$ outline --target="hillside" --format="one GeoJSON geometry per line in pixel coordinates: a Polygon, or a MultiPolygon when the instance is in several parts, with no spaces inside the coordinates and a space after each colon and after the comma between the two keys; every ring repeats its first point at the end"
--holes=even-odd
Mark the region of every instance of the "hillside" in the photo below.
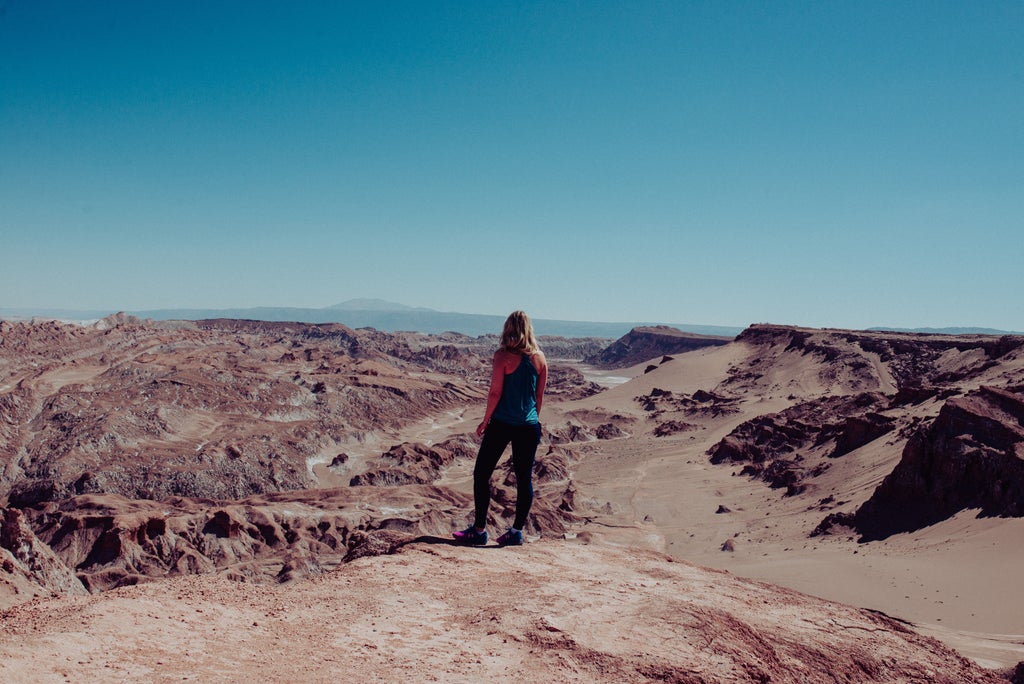
{"type": "Polygon", "coordinates": [[[744,683],[749,682],[847,682],[994,683],[1002,680],[939,644],[884,616],[694,566],[660,554],[566,541],[547,541],[507,550],[455,548],[440,540],[392,533],[376,537],[380,550],[395,549],[394,555],[360,558],[315,579],[285,586],[257,586],[211,577],[187,577],[129,587],[98,595],[37,601],[4,612],[0,632],[0,676],[6,681],[292,681],[503,681],[744,683]]]}
{"type": "Polygon", "coordinates": [[[584,362],[600,368],[623,368],[666,355],[683,353],[707,347],[725,345],[732,341],[732,337],[701,335],[687,332],[668,326],[649,326],[635,328],[601,351],[585,357],[584,362]]]}
{"type": "Polygon", "coordinates": [[[617,373],[634,378],[602,393],[553,409],[592,440],[574,445],[575,513],[590,521],[581,528],[625,544],[643,545],[681,558],[899,616],[988,664],[1012,664],[1024,659],[1019,617],[1024,611],[1024,600],[1011,581],[1024,557],[1018,541],[1024,533],[1024,518],[977,516],[989,510],[1008,511],[1020,483],[1012,468],[991,469],[993,455],[1012,465],[1021,446],[1010,398],[988,409],[985,397],[1017,396],[1024,379],[1024,337],[958,336],[805,329],[760,324],[747,330],[732,344],[685,353],[663,362],[659,357],[617,373]],[[928,511],[900,533],[869,543],[848,519],[874,496],[886,498],[888,507],[928,511]],[[951,429],[942,417],[963,401],[980,419],[960,421],[951,429]],[[622,436],[611,440],[594,439],[603,425],[615,427],[622,436]],[[917,489],[880,487],[890,475],[917,489]],[[967,431],[956,441],[941,436],[967,431]]]}

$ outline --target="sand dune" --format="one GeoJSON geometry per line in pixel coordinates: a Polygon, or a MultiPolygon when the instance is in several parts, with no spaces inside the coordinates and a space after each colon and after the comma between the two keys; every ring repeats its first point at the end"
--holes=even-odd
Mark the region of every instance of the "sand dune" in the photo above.
{"type": "MultiPolygon", "coordinates": [[[[866,391],[895,394],[897,387],[890,364],[844,339],[851,334],[814,331],[829,353],[814,354],[791,346],[792,338],[778,330],[766,330],[728,346],[686,353],[650,372],[636,374],[633,380],[581,401],[555,407],[555,411],[577,414],[580,409],[633,416],[639,427],[627,441],[595,442],[579,448],[584,455],[574,472],[579,489],[592,501],[585,530],[626,545],[645,545],[678,557],[860,606],[869,607],[908,620],[990,666],[1008,666],[1024,659],[1024,594],[1017,590],[1016,569],[1024,563],[1024,520],[1017,518],[978,518],[976,510],[963,510],[948,521],[862,545],[855,530],[817,538],[809,535],[830,511],[854,511],[867,501],[900,461],[912,426],[932,420],[945,401],[935,397],[888,412],[899,427],[839,458],[819,457],[829,468],[803,482],[808,489],[796,497],[740,474],[742,464],[711,465],[708,450],[746,421],[818,398],[866,391]],[[652,412],[636,400],[659,390],[684,398],[700,391],[741,397],[735,413],[712,416],[658,397],[652,412]],[[696,424],[698,429],[668,437],[653,437],[653,426],[673,418],[696,424]],[[858,355],[864,362],[836,364],[841,355],[858,355]]],[[[989,382],[1020,383],[1024,363],[1019,355],[1003,356],[997,365],[967,341],[945,340],[951,347],[935,349],[931,375],[954,377],[956,395],[989,382]]],[[[802,465],[815,460],[813,447],[801,453],[802,465]]],[[[926,343],[938,346],[944,341],[928,338],[926,343]]],[[[914,335],[897,341],[910,344],[914,335]]]]}

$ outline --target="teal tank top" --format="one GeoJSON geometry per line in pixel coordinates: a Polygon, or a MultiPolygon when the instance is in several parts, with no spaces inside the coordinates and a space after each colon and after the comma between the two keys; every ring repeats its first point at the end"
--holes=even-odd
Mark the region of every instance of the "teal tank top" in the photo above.
{"type": "Polygon", "coordinates": [[[524,354],[519,364],[513,372],[504,376],[502,395],[491,418],[512,425],[539,424],[536,402],[536,392],[538,377],[538,373],[530,360],[529,356],[524,354]]]}

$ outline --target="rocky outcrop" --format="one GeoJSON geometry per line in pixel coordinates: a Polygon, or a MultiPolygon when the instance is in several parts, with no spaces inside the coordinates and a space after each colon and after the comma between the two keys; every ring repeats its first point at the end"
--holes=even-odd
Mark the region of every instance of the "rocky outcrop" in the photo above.
{"type": "Polygon", "coordinates": [[[0,586],[7,586],[14,594],[57,594],[80,595],[88,593],[73,571],[46,544],[39,540],[29,525],[23,513],[19,510],[0,508],[0,586]]]}
{"type": "Polygon", "coordinates": [[[499,681],[518,671],[531,681],[646,682],[745,684],[752,682],[995,684],[1006,680],[887,616],[678,561],[656,553],[575,541],[548,541],[493,553],[451,546],[436,538],[383,531],[352,534],[351,562],[312,581],[259,588],[214,577],[172,579],[95,596],[34,602],[6,611],[0,626],[0,677],[5,681],[103,681],[134,678],[133,673],[156,673],[163,680],[238,681],[499,681]],[[58,644],[62,658],[52,657],[58,644]]]}
{"type": "Polygon", "coordinates": [[[948,400],[930,427],[919,431],[908,442],[898,465],[856,513],[852,521],[864,541],[881,539],[897,533],[911,531],[941,521],[964,509],[978,509],[983,516],[1024,516],[1024,387],[984,387],[965,396],[948,400]]]}
{"type": "Polygon", "coordinates": [[[888,406],[889,400],[879,393],[864,393],[856,395],[823,397],[796,405],[782,412],[762,415],[741,424],[708,451],[711,463],[744,463],[741,474],[766,480],[772,488],[785,488],[790,496],[806,489],[805,480],[819,475],[828,468],[830,459],[840,457],[891,431],[897,421],[877,412],[888,406]]]}
{"type": "Polygon", "coordinates": [[[828,329],[824,330],[765,324],[757,324],[746,329],[735,340],[760,348],[762,361],[770,360],[773,353],[793,353],[816,358],[822,365],[823,380],[846,386],[853,390],[873,390],[891,381],[909,402],[933,396],[944,388],[975,376],[994,366],[997,362],[1020,354],[1024,346],[1024,336],[954,335],[828,329]]]}
{"type": "Polygon", "coordinates": [[[553,426],[546,429],[548,439],[553,445],[592,441],[598,438],[588,427],[573,422],[569,422],[563,426],[553,426]]]}
{"type": "Polygon", "coordinates": [[[628,435],[623,430],[613,423],[603,423],[596,428],[595,433],[596,438],[600,440],[619,439],[628,435]]]}
{"type": "Polygon", "coordinates": [[[859,448],[892,431],[896,422],[894,418],[875,412],[870,412],[862,414],[849,416],[837,424],[829,425],[823,429],[819,440],[834,438],[836,445],[830,454],[830,458],[838,458],[859,448]]]}
{"type": "Polygon", "coordinates": [[[680,412],[692,417],[713,418],[738,413],[739,398],[732,396],[724,396],[703,390],[698,390],[691,395],[687,394],[676,393],[671,390],[654,387],[649,393],[635,397],[635,401],[641,404],[642,408],[649,413],[649,418],[656,418],[665,413],[680,412]]]}
{"type": "Polygon", "coordinates": [[[130,317],[115,317],[98,327],[5,323],[0,342],[0,360],[7,372],[0,393],[0,502],[25,507],[87,493],[110,493],[144,500],[175,496],[226,499],[316,486],[308,462],[353,437],[373,431],[393,431],[406,423],[481,399],[485,390],[476,375],[444,375],[426,362],[452,360],[482,367],[482,360],[457,349],[452,358],[444,351],[418,359],[404,338],[370,330],[355,331],[343,326],[220,320],[178,325],[144,323],[130,317]]]}
{"type": "Polygon", "coordinates": [[[654,437],[663,437],[675,434],[681,432],[693,431],[699,429],[698,426],[680,421],[674,420],[669,420],[657,425],[653,431],[654,437]]]}
{"type": "Polygon", "coordinates": [[[707,336],[684,332],[668,326],[637,327],[600,352],[589,356],[584,359],[587,364],[603,368],[623,368],[655,358],[670,354],[676,354],[708,347],[725,345],[732,341],[730,337],[707,336]]]}
{"type": "MultiPolygon", "coordinates": [[[[306,491],[233,501],[219,501],[179,498],[157,501],[130,500],[110,495],[84,495],[22,511],[7,511],[8,519],[16,521],[19,538],[38,539],[38,558],[65,571],[69,579],[59,586],[51,578],[46,585],[63,594],[85,589],[95,592],[169,576],[217,573],[241,581],[278,583],[320,574],[338,566],[349,553],[353,534],[385,528],[420,534],[448,534],[452,520],[464,513],[469,500],[442,488],[410,487],[367,496],[362,488],[306,491]]],[[[6,521],[2,541],[10,538],[6,521]]]]}
{"type": "Polygon", "coordinates": [[[439,476],[442,468],[450,464],[456,456],[455,452],[440,445],[433,447],[418,443],[403,443],[393,447],[381,455],[381,461],[386,465],[356,475],[350,479],[350,486],[391,486],[409,484],[425,484],[435,481],[439,476]]]}

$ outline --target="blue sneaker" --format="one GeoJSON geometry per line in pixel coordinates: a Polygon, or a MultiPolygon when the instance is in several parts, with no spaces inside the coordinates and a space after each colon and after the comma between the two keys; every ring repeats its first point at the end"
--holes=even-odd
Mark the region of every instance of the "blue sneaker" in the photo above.
{"type": "Polygon", "coordinates": [[[499,546],[509,546],[522,545],[524,542],[522,531],[516,530],[513,528],[509,528],[506,532],[501,535],[496,541],[499,546]]]}
{"type": "Polygon", "coordinates": [[[477,531],[474,525],[472,525],[465,529],[465,530],[454,532],[453,536],[456,542],[464,545],[477,546],[487,545],[488,540],[488,534],[486,530],[482,532],[477,531]]]}

